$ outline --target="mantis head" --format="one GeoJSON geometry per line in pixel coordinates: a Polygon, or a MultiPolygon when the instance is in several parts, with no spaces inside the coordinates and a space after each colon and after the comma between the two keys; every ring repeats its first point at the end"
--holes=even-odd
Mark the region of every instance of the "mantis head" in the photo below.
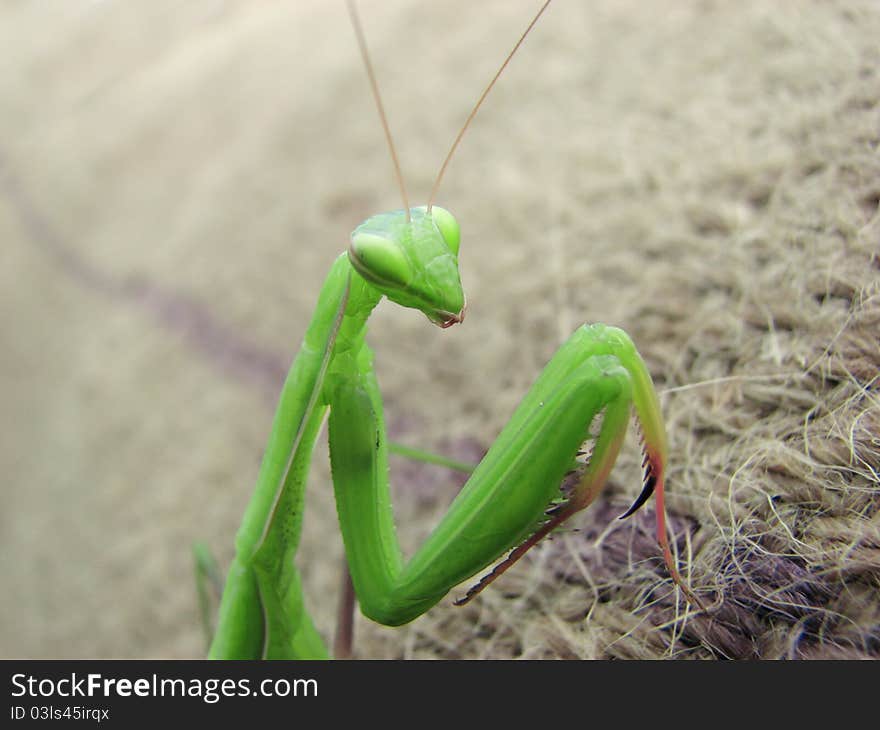
{"type": "Polygon", "coordinates": [[[353,267],[367,282],[397,304],[421,310],[434,323],[444,328],[463,321],[466,303],[458,272],[459,227],[454,217],[447,211],[433,204],[445,171],[466,131],[489,92],[551,1],[546,0],[477,101],[455,139],[441,166],[428,199],[428,206],[410,208],[401,169],[354,1],[349,0],[348,9],[388,146],[403,204],[403,210],[373,216],[363,223],[352,233],[348,256],[353,267]]]}
{"type": "Polygon", "coordinates": [[[353,267],[366,281],[397,304],[422,311],[432,322],[445,328],[464,320],[465,296],[461,285],[458,266],[460,235],[458,222],[447,210],[433,205],[430,211],[423,206],[410,209],[409,217],[404,209],[370,217],[352,233],[348,256],[353,267]]]}

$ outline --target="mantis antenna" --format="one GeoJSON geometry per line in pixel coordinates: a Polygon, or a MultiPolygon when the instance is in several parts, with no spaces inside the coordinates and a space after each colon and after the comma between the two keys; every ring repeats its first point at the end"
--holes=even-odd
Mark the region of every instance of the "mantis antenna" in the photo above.
{"type": "Polygon", "coordinates": [[[508,64],[552,0],[546,0],[519,39],[477,101],[455,139],[441,167],[430,194],[427,206],[427,213],[430,215],[435,197],[447,168],[465,132],[476,115],[485,99],[508,64]]]}
{"type": "MultiPolygon", "coordinates": [[[[365,67],[369,80],[393,163],[395,175],[401,194],[407,222],[411,222],[410,207],[398,158],[383,105],[375,76],[370,59],[364,34],[354,0],[347,0],[347,6],[365,67]]],[[[430,213],[430,204],[428,209],[430,213]]]]}

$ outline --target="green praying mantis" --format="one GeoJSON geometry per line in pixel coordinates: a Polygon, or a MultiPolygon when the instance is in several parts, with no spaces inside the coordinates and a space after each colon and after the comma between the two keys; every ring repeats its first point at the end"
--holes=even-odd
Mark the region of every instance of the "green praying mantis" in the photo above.
{"type": "Polygon", "coordinates": [[[600,324],[586,325],[574,332],[547,365],[436,528],[408,561],[404,560],[397,540],[389,492],[387,439],[372,353],[365,341],[367,320],[381,298],[421,311],[433,323],[444,329],[464,321],[466,303],[458,268],[460,228],[452,213],[432,203],[445,169],[476,110],[551,0],[542,6],[473,109],[442,166],[426,206],[410,207],[353,1],[349,9],[401,189],[404,209],[372,216],[353,231],[348,249],[336,259],[321,289],[315,311],[283,387],[255,489],[235,541],[236,554],[226,580],[209,657],[232,659],[323,659],[330,655],[304,606],[299,574],[294,563],[302,522],[305,485],[316,439],[329,410],[329,447],[336,503],[350,575],[361,611],[372,620],[394,627],[412,621],[439,602],[453,587],[510,553],[457,603],[465,603],[516,562],[526,551],[597,497],[615,463],[633,409],[643,437],[645,480],[642,492],[623,517],[635,512],[652,494],[656,495],[657,535],[671,578],[692,598],[676,570],[666,535],[663,497],[667,445],[657,397],[648,370],[629,337],[620,329],[600,324]],[[593,442],[589,462],[580,465],[575,486],[563,496],[560,488],[585,440],[593,442]]]}

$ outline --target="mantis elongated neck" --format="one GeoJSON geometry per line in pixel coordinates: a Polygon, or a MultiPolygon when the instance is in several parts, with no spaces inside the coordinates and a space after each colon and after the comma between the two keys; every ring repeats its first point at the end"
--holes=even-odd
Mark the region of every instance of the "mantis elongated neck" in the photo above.
{"type": "Polygon", "coordinates": [[[240,554],[251,556],[261,550],[268,550],[267,544],[273,541],[273,524],[286,512],[295,514],[291,528],[285,531],[282,550],[292,558],[299,538],[301,507],[301,488],[308,470],[308,460],[303,454],[310,455],[325,409],[330,403],[333,390],[340,379],[355,377],[359,353],[365,348],[366,320],[382,296],[353,270],[346,254],[342,254],[335,261],[323,286],[316,310],[308,327],[300,351],[295,359],[284,385],[267,447],[259,473],[254,497],[249,504],[236,539],[236,549],[240,554]],[[284,504],[285,484],[289,487],[286,493],[292,504],[284,504]],[[304,461],[297,466],[297,458],[304,461]]]}
{"type": "Polygon", "coordinates": [[[328,368],[323,390],[325,403],[329,403],[334,387],[343,379],[356,378],[359,372],[358,359],[364,356],[367,324],[370,315],[383,296],[378,290],[364,280],[346,261],[350,271],[350,281],[348,298],[341,323],[337,332],[331,360],[328,368]]]}

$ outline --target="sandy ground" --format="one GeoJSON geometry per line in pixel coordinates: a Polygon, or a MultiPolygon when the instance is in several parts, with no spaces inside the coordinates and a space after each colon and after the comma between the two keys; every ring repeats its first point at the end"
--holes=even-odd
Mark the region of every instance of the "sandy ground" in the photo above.
{"type": "MultiPolygon", "coordinates": [[[[189,546],[203,539],[225,566],[256,472],[280,381],[305,329],[321,280],[354,226],[371,213],[400,206],[368,87],[342,2],[105,2],[5,4],[0,15],[0,238],[3,254],[0,285],[2,515],[0,519],[0,655],[38,657],[191,657],[203,654],[189,546]]],[[[791,445],[815,404],[784,390],[833,349],[877,293],[878,7],[871,3],[571,2],[557,1],[530,37],[466,137],[438,196],[463,224],[462,270],[469,303],[467,322],[442,333],[417,314],[382,304],[371,327],[392,437],[470,459],[488,447],[520,397],[561,341],[583,321],[605,321],[628,329],[664,390],[731,376],[734,380],[664,395],[673,449],[669,502],[695,586],[710,602],[725,593],[713,579],[743,556],[730,528],[756,520],[755,534],[791,526],[788,512],[738,511],[740,486],[770,506],[794,477],[742,445],[741,436],[784,404],[792,426],[778,442],[791,445]]],[[[639,652],[628,647],[665,576],[655,559],[646,585],[623,550],[612,582],[630,587],[604,594],[594,582],[596,554],[577,541],[605,526],[640,489],[634,438],[597,513],[535,556],[464,612],[444,603],[406,628],[388,629],[359,621],[359,656],[658,656],[671,654],[668,624],[684,609],[669,602],[639,652]]],[[[535,2],[363,1],[364,24],[412,198],[422,201],[459,124],[533,12],[535,2]]],[[[300,566],[320,631],[332,635],[340,546],[324,448],[319,446],[312,476],[300,566]]],[[[728,622],[727,644],[681,630],[672,637],[699,656],[784,655],[821,628],[771,615],[775,639],[764,641],[761,627],[728,622]]],[[[421,538],[457,484],[442,471],[397,463],[398,513],[407,545],[421,538]]],[[[862,542],[861,562],[857,637],[845,647],[859,655],[878,652],[877,588],[880,542],[862,542]]],[[[864,372],[837,373],[841,399],[867,397],[839,428],[876,445],[875,361],[867,338],[864,372]]],[[[823,462],[836,475],[850,468],[864,501],[838,509],[876,531],[876,475],[843,453],[823,462]]],[[[643,561],[655,555],[648,514],[625,534],[645,536],[643,561]]]]}

